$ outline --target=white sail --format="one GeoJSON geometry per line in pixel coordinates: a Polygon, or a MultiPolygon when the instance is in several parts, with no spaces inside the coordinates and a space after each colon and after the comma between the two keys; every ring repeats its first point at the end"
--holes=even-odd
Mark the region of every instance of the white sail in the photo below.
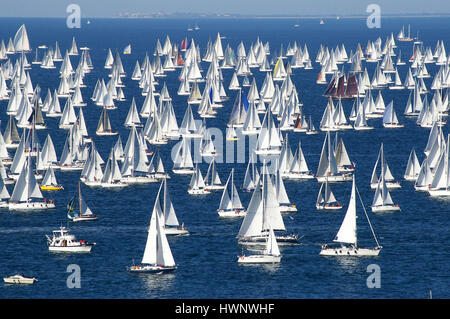
{"type": "Polygon", "coordinates": [[[357,245],[357,237],[356,214],[356,200],[355,183],[355,179],[353,175],[352,191],[351,192],[350,200],[345,217],[337,234],[333,241],[343,243],[353,244],[357,245]]]}

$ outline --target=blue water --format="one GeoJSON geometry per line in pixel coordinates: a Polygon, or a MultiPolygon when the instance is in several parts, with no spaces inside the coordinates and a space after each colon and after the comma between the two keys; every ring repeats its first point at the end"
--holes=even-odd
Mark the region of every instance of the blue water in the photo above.
{"type": "MultiPolygon", "coordinates": [[[[137,276],[127,273],[126,267],[141,260],[147,235],[146,230],[159,184],[126,187],[119,192],[83,187],[84,198],[99,217],[97,222],[73,224],[67,222],[66,205],[76,190],[80,172],[57,173],[56,177],[65,189],[45,196],[56,201],[56,209],[42,212],[22,213],[5,210],[0,212],[0,273],[2,277],[20,272],[37,277],[40,282],[27,288],[0,284],[0,298],[426,298],[431,289],[435,298],[450,298],[450,291],[448,229],[449,200],[432,199],[427,194],[415,191],[411,182],[402,181],[402,188],[391,192],[394,201],[399,203],[403,211],[389,214],[368,214],[383,249],[378,258],[326,258],[319,256],[320,245],[333,239],[342,221],[345,212],[317,212],[314,205],[320,185],[314,180],[303,182],[284,182],[290,199],[300,209],[298,214],[284,215],[286,227],[302,236],[301,245],[281,247],[282,262],[275,266],[239,266],[235,258],[242,250],[235,237],[243,220],[222,220],[216,212],[222,192],[217,192],[199,199],[186,194],[189,177],[173,175],[168,184],[177,215],[193,233],[189,236],[168,238],[178,268],[173,274],[158,276],[137,276]],[[68,225],[77,237],[98,243],[89,254],[60,255],[48,253],[45,236],[61,225],[68,225]],[[69,275],[66,271],[69,264],[78,264],[81,270],[81,289],[68,289],[66,282],[69,275]],[[370,264],[379,264],[381,272],[381,288],[366,288],[367,268],[370,264]]],[[[126,101],[116,103],[118,110],[109,112],[113,128],[118,129],[124,144],[129,132],[123,125],[132,97],[136,99],[139,110],[144,100],[137,85],[130,77],[137,58],[141,64],[146,52],[152,57],[157,38],[163,43],[167,34],[173,43],[179,44],[184,37],[194,37],[204,55],[209,37],[214,40],[218,32],[227,37],[221,41],[225,50],[227,42],[235,50],[241,40],[247,49],[259,37],[264,42],[269,41],[272,54],[295,40],[302,46],[306,43],[313,62],[320,44],[333,48],[344,43],[348,53],[360,43],[364,49],[368,40],[385,39],[392,32],[396,35],[402,25],[411,24],[414,36],[417,29],[424,44],[434,50],[437,39],[449,43],[448,18],[383,19],[381,29],[367,29],[364,19],[329,20],[322,26],[317,20],[302,19],[199,20],[200,31],[187,33],[186,28],[195,22],[188,20],[146,20],[92,19],[88,26],[84,20],[81,29],[67,29],[64,19],[4,19],[0,21],[0,38],[7,42],[21,24],[26,23],[32,48],[44,44],[52,47],[57,40],[63,55],[75,35],[78,47],[89,46],[94,68],[84,79],[88,87],[82,89],[84,99],[89,105],[83,109],[88,129],[102,157],[106,158],[117,137],[97,137],[95,130],[101,110],[90,99],[96,81],[100,78],[107,80],[108,71],[103,68],[108,48],[121,50],[131,42],[133,53],[121,57],[127,76],[124,80],[126,101]]],[[[374,193],[369,187],[370,176],[382,141],[391,172],[398,179],[402,179],[410,151],[415,148],[421,162],[429,131],[417,126],[413,120],[402,116],[409,92],[383,90],[383,97],[386,104],[393,100],[400,122],[405,122],[405,128],[393,130],[383,129],[380,119],[370,121],[376,130],[364,132],[341,132],[351,159],[357,164],[356,178],[358,187],[366,206],[370,206],[374,193]]],[[[320,66],[314,62],[314,70],[296,69],[291,77],[307,114],[311,114],[317,128],[327,101],[322,95],[325,88],[315,83],[320,66]]],[[[325,134],[321,132],[314,136],[290,133],[289,140],[294,152],[300,138],[309,168],[316,171],[325,134]]],[[[48,88],[58,88],[59,62],[55,70],[44,70],[34,64],[30,73],[33,85],[40,84],[44,98],[48,88]]],[[[161,79],[158,91],[167,82],[179,125],[186,106],[186,97],[176,95],[179,83],[178,70],[161,79]]],[[[230,98],[219,111],[217,119],[207,119],[207,126],[225,129],[236,92],[227,90],[233,70],[223,70],[224,85],[230,98]]],[[[46,118],[47,123],[59,157],[68,131],[57,129],[59,118],[46,118]]],[[[225,164],[218,164],[220,176],[224,182],[234,166],[237,187],[242,183],[247,163],[225,164]]],[[[360,246],[374,246],[374,241],[364,216],[359,209],[358,234],[360,246]]],[[[336,197],[347,205],[350,193],[351,183],[331,185],[336,197]]],[[[171,170],[172,142],[160,148],[166,169],[171,170]]],[[[397,43],[405,61],[412,52],[412,43],[397,43]]],[[[0,101],[0,119],[5,123],[7,101],[0,101]]],[[[248,206],[251,194],[240,193],[243,205],[248,206]]],[[[258,88],[262,85],[264,74],[255,72],[258,88]]],[[[399,67],[400,78],[404,80],[407,70],[407,65],[399,67]]],[[[428,70],[433,77],[438,67],[428,64],[428,70]]],[[[48,131],[37,131],[42,144],[48,131]]],[[[365,64],[371,78],[375,64],[365,64]]],[[[348,117],[352,101],[343,102],[348,117]]],[[[78,57],[71,57],[74,69],[78,63],[78,57]]],[[[202,61],[203,75],[209,65],[202,61]]],[[[207,164],[203,163],[200,168],[206,174],[207,164]]],[[[27,57],[31,63],[35,52],[27,57]]],[[[444,127],[444,135],[448,134],[448,127],[444,127]]],[[[424,81],[429,86],[432,78],[424,81]]]]}

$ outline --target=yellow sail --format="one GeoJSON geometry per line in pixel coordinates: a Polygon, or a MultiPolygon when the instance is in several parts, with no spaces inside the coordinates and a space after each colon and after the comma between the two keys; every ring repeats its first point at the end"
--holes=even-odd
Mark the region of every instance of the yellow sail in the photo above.
{"type": "Polygon", "coordinates": [[[279,67],[280,60],[279,58],[276,64],[273,72],[273,73],[274,78],[277,72],[278,67],[279,67]]]}

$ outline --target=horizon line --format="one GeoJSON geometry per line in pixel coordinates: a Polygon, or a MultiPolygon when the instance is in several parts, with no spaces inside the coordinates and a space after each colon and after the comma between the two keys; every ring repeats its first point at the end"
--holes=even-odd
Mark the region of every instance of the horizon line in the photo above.
{"type": "MultiPolygon", "coordinates": [[[[355,18],[367,18],[367,15],[361,14],[347,14],[343,15],[337,14],[329,14],[323,15],[315,14],[303,15],[281,14],[245,14],[223,13],[192,13],[186,12],[164,13],[160,12],[152,13],[133,13],[127,12],[125,13],[120,13],[110,16],[82,16],[81,19],[162,19],[166,18],[179,19],[187,18],[208,19],[245,18],[300,18],[309,19],[320,18],[325,19],[329,18],[336,19],[337,16],[341,19],[348,18],[348,19],[355,18]]],[[[407,17],[413,18],[424,17],[450,17],[450,12],[445,12],[443,13],[383,13],[382,17],[388,18],[407,17]]],[[[67,15],[61,16],[0,16],[0,18],[45,18],[52,19],[67,18],[67,15]]]]}

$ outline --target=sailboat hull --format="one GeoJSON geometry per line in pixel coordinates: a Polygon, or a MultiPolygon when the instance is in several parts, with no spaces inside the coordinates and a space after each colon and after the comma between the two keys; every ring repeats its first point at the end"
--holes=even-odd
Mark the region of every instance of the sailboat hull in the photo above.
{"type": "Polygon", "coordinates": [[[8,205],[9,210],[37,210],[50,209],[55,208],[55,204],[51,202],[30,202],[26,203],[9,203],[9,207],[8,205]]]}
{"type": "Polygon", "coordinates": [[[205,189],[201,188],[203,189],[188,189],[188,193],[191,195],[201,195],[210,194],[211,192],[209,190],[205,189]]]}
{"type": "Polygon", "coordinates": [[[418,177],[418,175],[411,175],[413,176],[409,175],[404,175],[404,179],[408,181],[416,181],[418,177]]]}
{"type": "Polygon", "coordinates": [[[72,217],[68,216],[69,219],[74,222],[85,221],[93,221],[98,219],[98,217],[94,215],[90,215],[86,216],[72,217]]]}
{"type": "MultiPolygon", "coordinates": [[[[261,235],[263,236],[256,236],[240,238],[238,240],[238,244],[247,245],[265,245],[267,240],[267,236],[261,235]]],[[[276,236],[276,238],[278,245],[286,245],[297,244],[298,242],[298,236],[296,235],[285,235],[283,236],[276,236]]]]}
{"type": "Polygon", "coordinates": [[[175,266],[158,266],[154,265],[156,266],[132,266],[128,268],[129,273],[144,274],[159,274],[166,273],[174,271],[177,267],[175,266]]]}
{"type": "Polygon", "coordinates": [[[122,188],[130,185],[128,185],[128,184],[120,182],[116,182],[118,183],[101,183],[101,187],[106,188],[122,188]]]}
{"type": "Polygon", "coordinates": [[[382,125],[386,128],[401,128],[405,126],[403,124],[399,124],[391,123],[392,124],[387,123],[382,125]]]}
{"type": "Polygon", "coordinates": [[[281,256],[265,255],[251,255],[249,256],[238,256],[238,258],[237,262],[240,264],[251,264],[270,263],[279,263],[281,260],[281,256]]]}
{"type": "Polygon", "coordinates": [[[291,180],[297,180],[310,179],[314,179],[314,174],[309,172],[307,173],[297,173],[291,172],[282,177],[291,180]]]}
{"type": "Polygon", "coordinates": [[[165,227],[164,230],[166,235],[189,235],[189,231],[184,227],[165,227]]]}
{"type": "Polygon", "coordinates": [[[399,206],[397,205],[382,205],[378,206],[371,206],[372,212],[382,212],[395,211],[399,211],[401,210],[399,206]]]}
{"type": "Polygon", "coordinates": [[[242,217],[246,215],[247,211],[244,209],[237,209],[235,210],[218,210],[218,213],[220,217],[225,217],[229,218],[238,217],[242,217]]]}
{"type": "Polygon", "coordinates": [[[173,173],[183,175],[194,174],[194,170],[191,168],[187,168],[185,169],[172,169],[173,173]]]}
{"type": "MultiPolygon", "coordinates": [[[[386,187],[389,189],[397,189],[401,188],[401,186],[399,182],[386,182],[386,187]]],[[[371,189],[377,189],[377,187],[378,183],[371,183],[371,189]]]]}
{"type": "Polygon", "coordinates": [[[443,196],[450,196],[450,189],[428,189],[428,191],[429,195],[434,197],[443,196]]]}
{"type": "Polygon", "coordinates": [[[318,182],[323,183],[327,181],[328,179],[328,182],[342,182],[351,181],[352,179],[352,174],[343,174],[339,175],[333,175],[316,177],[318,182]]]}
{"type": "Polygon", "coordinates": [[[280,212],[283,213],[289,213],[296,212],[298,211],[295,205],[280,205],[280,212]]]}
{"type": "Polygon", "coordinates": [[[45,186],[47,185],[42,185],[41,184],[40,189],[46,191],[51,191],[60,190],[64,189],[62,185],[53,185],[45,186]]]}
{"type": "Polygon", "coordinates": [[[339,203],[335,204],[316,204],[316,209],[319,210],[338,210],[343,208],[344,207],[340,204],[339,203]]]}
{"type": "Polygon", "coordinates": [[[319,255],[324,256],[344,256],[361,257],[374,256],[378,256],[381,250],[381,247],[379,248],[368,249],[368,248],[343,247],[329,248],[330,247],[325,248],[323,247],[319,255]]]}

